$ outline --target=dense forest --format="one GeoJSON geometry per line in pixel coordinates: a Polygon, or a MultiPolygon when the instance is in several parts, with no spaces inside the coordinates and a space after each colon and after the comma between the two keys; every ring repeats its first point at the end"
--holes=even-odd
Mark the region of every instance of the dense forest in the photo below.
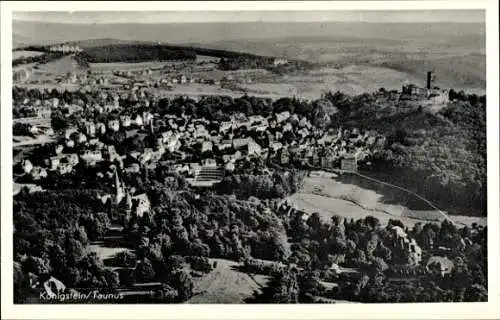
{"type": "MultiPolygon", "coordinates": [[[[288,235],[293,241],[287,266],[283,267],[282,263],[268,264],[251,260],[246,264],[251,272],[271,275],[271,282],[262,292],[247,302],[254,303],[309,303],[342,300],[364,302],[438,302],[465,301],[487,301],[486,228],[466,227],[459,229],[447,220],[440,225],[429,223],[425,224],[416,224],[412,229],[406,228],[399,220],[390,220],[387,225],[381,225],[377,219],[369,216],[363,219],[349,221],[337,216],[332,217],[331,222],[322,221],[318,213],[313,213],[304,224],[298,216],[284,220],[288,235]],[[427,259],[434,254],[439,254],[432,248],[433,244],[453,248],[448,257],[453,260],[454,266],[452,271],[443,276],[438,273],[426,271],[425,265],[413,266],[408,264],[412,258],[403,250],[398,249],[391,231],[395,227],[403,228],[423,248],[423,259],[427,259]],[[331,265],[339,265],[358,272],[337,272],[331,265]],[[468,239],[474,244],[465,249],[458,244],[464,239],[468,239]],[[337,284],[332,286],[324,285],[328,283],[337,284]]],[[[433,269],[429,264],[427,269],[433,269]]]]}
{"type": "MultiPolygon", "coordinates": [[[[128,184],[146,192],[151,200],[152,212],[141,217],[134,216],[127,221],[120,219],[125,213],[124,208],[101,203],[97,197],[98,193],[106,192],[106,184],[78,186],[79,177],[73,177],[75,189],[57,190],[57,185],[47,185],[52,191],[32,194],[23,191],[14,198],[14,249],[17,268],[15,283],[16,297],[23,299],[29,290],[26,286],[27,279],[34,275],[44,280],[52,275],[71,288],[98,288],[112,292],[119,286],[137,282],[162,281],[178,293],[169,302],[184,301],[192,295],[192,282],[190,274],[183,274],[182,279],[178,278],[181,268],[174,267],[173,259],[188,260],[193,270],[211,271],[207,258],[212,257],[239,260],[249,256],[263,259],[282,260],[287,256],[286,233],[281,219],[273,212],[264,210],[272,204],[274,196],[267,200],[260,200],[249,194],[239,200],[233,195],[206,194],[203,198],[188,189],[183,177],[170,172],[166,166],[161,166],[146,176],[124,173],[124,179],[128,184]],[[111,217],[125,222],[124,237],[127,246],[133,249],[134,253],[119,255],[114,262],[121,267],[134,267],[115,273],[105,268],[97,256],[89,252],[88,245],[91,241],[101,240],[111,223],[111,217]],[[177,257],[179,256],[201,257],[200,259],[177,257]]],[[[274,184],[284,190],[291,191],[290,181],[280,180],[280,175],[276,175],[274,184]]]]}
{"type": "Polygon", "coordinates": [[[179,60],[194,60],[196,57],[196,52],[185,49],[174,49],[159,45],[137,45],[117,44],[91,48],[76,54],[90,63],[130,62],[158,61],[179,60]]]}
{"type": "MultiPolygon", "coordinates": [[[[475,226],[458,228],[450,222],[417,224],[411,230],[397,220],[391,220],[385,227],[374,217],[348,221],[339,216],[332,217],[331,221],[325,221],[315,212],[304,221],[301,214],[283,215],[276,209],[279,198],[269,193],[269,199],[261,200],[254,196],[263,191],[248,192],[244,198],[207,192],[202,198],[187,188],[183,177],[169,172],[168,167],[160,167],[141,181],[125,176],[130,185],[144,188],[151,201],[153,211],[140,217],[134,216],[125,223],[124,237],[126,246],[134,251],[118,254],[111,263],[120,269],[116,271],[107,270],[100,259],[88,250],[88,243],[101,240],[110,224],[110,217],[124,214],[124,208],[104,205],[95,197],[94,191],[84,189],[35,193],[22,192],[14,198],[15,287],[18,303],[29,293],[29,278],[35,276],[43,280],[52,275],[69,286],[85,292],[86,288],[98,288],[103,292],[114,292],[119,287],[156,280],[164,284],[158,302],[180,302],[188,300],[193,294],[193,274],[210,272],[213,266],[207,258],[220,258],[244,262],[243,271],[270,276],[271,281],[261,294],[257,294],[246,302],[255,303],[304,303],[317,302],[317,297],[365,302],[486,301],[487,295],[486,228],[475,226]],[[425,266],[413,267],[406,264],[413,258],[395,244],[393,227],[400,227],[424,249],[424,259],[428,259],[438,247],[452,248],[448,255],[455,265],[454,270],[443,277],[434,272],[425,271],[425,266]],[[358,271],[352,273],[338,273],[331,269],[332,263],[358,271]],[[338,284],[332,288],[324,285],[329,282],[338,284]],[[186,264],[195,272],[187,273],[186,264]],[[463,246],[464,241],[471,245],[463,246]]],[[[293,183],[275,180],[283,189],[293,192],[293,183]]]]}

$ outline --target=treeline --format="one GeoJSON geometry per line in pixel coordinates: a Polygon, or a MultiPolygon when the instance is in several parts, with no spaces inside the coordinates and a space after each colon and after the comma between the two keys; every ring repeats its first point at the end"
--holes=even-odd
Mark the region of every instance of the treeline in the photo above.
{"type": "MultiPolygon", "coordinates": [[[[282,98],[275,100],[245,95],[239,98],[235,98],[228,96],[208,96],[197,101],[193,99],[184,97],[156,99],[146,92],[144,100],[148,101],[150,105],[146,111],[157,113],[161,116],[172,114],[178,116],[184,114],[196,117],[203,117],[209,120],[224,121],[229,120],[230,116],[242,113],[248,116],[257,115],[267,117],[273,114],[287,111],[308,118],[316,127],[325,127],[329,122],[328,118],[337,112],[338,108],[327,99],[321,99],[314,101],[308,101],[295,98],[282,98]]],[[[82,91],[72,91],[28,89],[14,85],[12,93],[15,107],[26,98],[44,100],[52,98],[60,99],[60,103],[75,104],[102,104],[101,91],[86,92],[82,91]]],[[[137,101],[132,101],[128,99],[120,99],[119,104],[128,110],[137,105],[137,101]]],[[[111,103],[113,98],[109,90],[106,102],[111,103]]]]}
{"type": "Polygon", "coordinates": [[[49,51],[49,47],[45,46],[30,45],[25,47],[22,47],[12,51],[43,51],[41,52],[49,51]]]}
{"type": "MultiPolygon", "coordinates": [[[[85,104],[92,102],[97,102],[100,92],[96,90],[92,92],[86,92],[78,90],[79,91],[57,90],[55,87],[51,90],[45,89],[41,90],[37,88],[29,88],[17,86],[13,86],[12,93],[13,94],[12,98],[14,104],[18,104],[25,99],[44,100],[55,98],[59,99],[60,102],[69,104],[74,103],[81,101],[85,104]]],[[[112,100],[111,96],[108,100],[112,100]]]]}
{"type": "Polygon", "coordinates": [[[223,193],[234,194],[240,197],[247,198],[251,196],[263,199],[282,198],[287,195],[292,194],[298,191],[305,176],[305,171],[293,170],[289,172],[280,172],[276,171],[271,175],[253,175],[249,174],[237,175],[226,175],[219,185],[219,191],[223,193]]]}
{"type": "Polygon", "coordinates": [[[274,73],[278,74],[282,74],[289,73],[306,70],[311,68],[315,66],[316,64],[309,62],[296,60],[290,61],[286,64],[278,65],[273,65],[274,59],[273,57],[268,57],[249,55],[242,55],[244,54],[233,57],[224,57],[220,60],[218,65],[219,69],[224,70],[253,69],[265,69],[274,73]]]}
{"type": "MultiPolygon", "coordinates": [[[[294,71],[308,67],[310,63],[302,61],[296,61],[292,62],[287,66],[273,66],[274,57],[217,49],[171,45],[167,45],[148,43],[113,43],[84,47],[84,51],[76,55],[82,59],[90,63],[127,62],[139,62],[155,60],[194,60],[197,55],[209,56],[221,59],[218,66],[221,70],[229,70],[263,68],[279,73],[290,71],[294,71]]],[[[49,47],[43,46],[29,46],[23,49],[48,52],[49,47]]],[[[78,45],[77,41],[72,45],[78,45]]]]}
{"type": "Polygon", "coordinates": [[[188,61],[196,59],[196,55],[201,55],[221,58],[219,68],[223,70],[236,70],[242,68],[269,68],[273,61],[273,58],[244,53],[223,50],[200,48],[179,46],[138,44],[114,44],[112,45],[98,46],[85,49],[85,51],[77,55],[91,63],[102,62],[134,62],[172,60],[184,60],[188,61]]]}
{"type": "Polygon", "coordinates": [[[196,59],[196,54],[194,51],[187,49],[180,49],[159,45],[145,45],[139,44],[135,45],[131,44],[114,44],[116,45],[111,45],[89,48],[82,52],[77,54],[80,58],[92,63],[128,62],[160,61],[173,60],[192,60],[196,59]]]}
{"type": "Polygon", "coordinates": [[[76,54],[91,63],[102,62],[138,62],[156,60],[160,61],[165,60],[194,60],[197,55],[209,56],[224,59],[219,66],[225,70],[245,67],[264,68],[272,64],[273,58],[251,54],[224,50],[194,47],[156,44],[112,44],[85,48],[83,52],[76,54]]]}
{"type": "Polygon", "coordinates": [[[287,97],[274,100],[267,98],[256,97],[247,95],[237,98],[233,98],[229,96],[211,96],[202,98],[198,101],[188,98],[180,97],[173,99],[164,98],[152,105],[152,111],[157,112],[161,115],[172,114],[180,116],[184,113],[196,117],[203,117],[209,120],[224,121],[229,120],[230,115],[235,115],[239,113],[243,113],[247,116],[258,115],[265,117],[271,116],[273,113],[290,112],[307,118],[313,124],[318,127],[325,127],[328,123],[330,116],[337,112],[337,108],[329,101],[325,99],[321,99],[313,101],[308,101],[300,99],[287,97]]]}
{"type": "Polygon", "coordinates": [[[219,69],[224,70],[252,69],[264,69],[269,68],[273,61],[273,58],[263,57],[258,57],[252,56],[243,55],[235,57],[224,57],[220,60],[218,65],[219,69]]]}
{"type": "MultiPolygon", "coordinates": [[[[262,56],[248,53],[224,50],[198,47],[184,46],[165,44],[159,44],[148,42],[125,43],[119,40],[107,39],[101,39],[101,41],[97,40],[89,40],[88,42],[94,42],[94,45],[87,45],[86,43],[72,42],[67,44],[75,46],[77,45],[82,47],[87,52],[95,49],[99,50],[107,47],[138,48],[134,50],[142,50],[140,49],[148,50],[151,48],[158,48],[180,52],[186,51],[187,52],[193,52],[198,55],[208,56],[222,58],[236,58],[240,57],[245,58],[259,58],[262,56]]],[[[18,50],[37,51],[49,51],[50,46],[28,46],[18,50]]],[[[268,56],[263,58],[269,58],[268,56]]]]}

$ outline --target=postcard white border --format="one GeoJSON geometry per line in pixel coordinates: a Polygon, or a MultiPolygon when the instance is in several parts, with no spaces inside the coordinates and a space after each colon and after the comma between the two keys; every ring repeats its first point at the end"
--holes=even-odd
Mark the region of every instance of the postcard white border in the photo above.
{"type": "Polygon", "coordinates": [[[216,2],[103,2],[37,1],[1,2],[1,109],[1,187],[2,275],[2,318],[57,319],[89,319],[93,318],[126,319],[330,319],[357,319],[361,318],[380,319],[427,319],[431,318],[450,319],[491,319],[500,317],[499,297],[499,226],[499,140],[498,17],[498,2],[494,0],[457,1],[273,1],[261,2],[246,1],[216,2]],[[11,103],[12,11],[157,11],[290,11],[313,10],[433,10],[438,9],[486,9],[487,67],[487,92],[488,198],[488,255],[489,301],[485,303],[372,304],[298,305],[59,305],[55,306],[13,305],[12,274],[12,151],[11,103]]]}

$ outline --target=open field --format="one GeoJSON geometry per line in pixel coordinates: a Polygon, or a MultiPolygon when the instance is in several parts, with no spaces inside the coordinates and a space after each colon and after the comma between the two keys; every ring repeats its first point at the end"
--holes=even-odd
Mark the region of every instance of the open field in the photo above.
{"type": "Polygon", "coordinates": [[[122,227],[116,226],[111,226],[108,230],[107,235],[103,237],[102,241],[98,241],[94,242],[89,245],[89,252],[95,252],[100,259],[106,264],[110,259],[115,257],[118,253],[126,251],[134,251],[123,245],[122,227]]]}
{"type": "MultiPolygon", "coordinates": [[[[157,93],[163,96],[187,95],[195,99],[204,95],[225,95],[230,96],[234,98],[238,98],[244,95],[244,91],[235,91],[227,89],[221,88],[220,86],[201,84],[188,84],[184,85],[175,85],[172,90],[162,89],[151,89],[152,91],[157,93]]],[[[279,98],[284,96],[272,94],[254,94],[252,95],[267,98],[279,98]]]]}
{"type": "Polygon", "coordinates": [[[89,247],[89,251],[94,252],[96,253],[99,258],[103,261],[115,257],[118,253],[126,251],[130,251],[130,249],[123,247],[114,247],[106,246],[101,242],[95,242],[97,243],[90,244],[89,247]]]}
{"type": "Polygon", "coordinates": [[[35,89],[44,90],[46,89],[50,91],[53,89],[61,90],[63,91],[65,90],[70,91],[76,91],[80,89],[80,85],[76,84],[64,83],[33,83],[35,84],[29,83],[17,83],[14,85],[21,87],[29,89],[35,89]]]}
{"type": "MultiPolygon", "coordinates": [[[[434,70],[437,77],[434,85],[445,88],[475,89],[479,88],[484,90],[486,82],[485,49],[485,37],[480,25],[472,25],[469,30],[461,30],[460,33],[452,28],[446,31],[443,24],[435,28],[443,27],[442,31],[426,37],[424,33],[420,34],[421,29],[417,26],[406,26],[397,30],[391,30],[390,39],[386,37],[375,38],[371,31],[380,35],[390,30],[383,30],[381,25],[372,25],[377,30],[365,30],[365,34],[353,30],[350,36],[348,30],[337,30],[328,36],[303,36],[277,37],[272,39],[234,40],[226,40],[215,43],[207,43],[206,45],[215,48],[229,49],[257,54],[276,56],[284,56],[290,59],[297,59],[318,62],[337,67],[342,68],[352,65],[377,68],[376,87],[391,87],[387,83],[395,72],[399,72],[397,78],[401,77],[412,82],[421,83],[425,82],[425,73],[429,70],[434,70]]],[[[352,29],[362,28],[353,24],[352,29]]],[[[370,77],[366,77],[366,82],[371,83],[370,77]]],[[[368,75],[363,72],[363,78],[368,75]]]]}
{"type": "Polygon", "coordinates": [[[37,73],[44,73],[60,75],[65,74],[68,72],[77,73],[79,72],[82,73],[86,72],[84,68],[80,67],[78,63],[75,59],[73,55],[68,55],[70,56],[65,56],[59,59],[46,63],[38,65],[37,69],[37,73]]]}
{"type": "MultiPolygon", "coordinates": [[[[410,227],[419,222],[433,222],[442,221],[444,218],[439,212],[422,202],[419,209],[413,208],[413,205],[408,205],[409,201],[407,197],[400,196],[400,192],[394,192],[394,199],[387,199],[387,189],[383,194],[378,190],[372,190],[361,187],[355,184],[340,182],[340,178],[308,177],[305,181],[304,185],[301,191],[289,197],[289,199],[297,208],[310,213],[318,211],[327,222],[334,215],[339,215],[349,219],[359,219],[370,215],[379,219],[382,224],[386,224],[391,219],[399,219],[406,225],[410,227]]],[[[469,225],[475,222],[481,225],[486,225],[486,218],[459,216],[449,216],[455,223],[469,225]]]]}
{"type": "MultiPolygon", "coordinates": [[[[283,76],[272,74],[265,70],[256,69],[232,71],[213,70],[207,71],[194,71],[184,73],[196,78],[221,79],[229,74],[237,78],[251,78],[252,83],[236,84],[236,90],[229,89],[214,85],[193,84],[177,85],[173,86],[172,94],[226,94],[231,95],[235,92],[238,96],[246,92],[251,95],[274,97],[276,98],[294,96],[307,99],[318,99],[326,92],[339,90],[347,94],[355,95],[378,90],[382,87],[389,90],[399,90],[403,84],[414,83],[423,86],[425,82],[425,76],[412,75],[407,72],[380,66],[374,66],[363,64],[351,64],[340,68],[330,67],[323,67],[307,71],[299,72],[292,75],[283,76]]],[[[132,64],[127,63],[99,64],[100,71],[118,70],[123,71],[132,70],[137,64],[137,70],[143,69],[155,65],[155,61],[150,63],[132,64]]],[[[464,85],[453,88],[462,89],[470,93],[484,94],[486,89],[480,86],[473,88],[464,85]]]]}
{"type": "Polygon", "coordinates": [[[208,56],[201,55],[197,55],[195,60],[197,63],[200,62],[213,62],[211,61],[219,62],[220,60],[220,58],[208,56]]]}
{"type": "Polygon", "coordinates": [[[195,282],[194,291],[195,295],[185,303],[195,303],[208,304],[212,303],[229,304],[243,303],[245,299],[253,297],[254,291],[259,291],[261,287],[265,286],[268,280],[268,276],[256,275],[250,275],[235,269],[242,264],[236,262],[222,259],[210,259],[211,263],[217,261],[217,267],[205,276],[198,278],[194,278],[195,282]]]}
{"type": "Polygon", "coordinates": [[[403,84],[408,83],[414,83],[423,85],[425,78],[409,77],[406,73],[386,68],[363,65],[350,65],[338,69],[330,67],[316,69],[284,77],[274,76],[274,79],[268,76],[265,82],[260,82],[258,77],[255,78],[254,83],[241,85],[240,87],[247,89],[249,93],[255,93],[272,94],[278,96],[290,96],[292,95],[309,99],[316,99],[326,92],[339,90],[347,94],[361,94],[365,92],[373,92],[383,87],[387,89],[400,89],[403,84]]]}
{"type": "Polygon", "coordinates": [[[38,51],[33,51],[22,50],[18,51],[13,51],[12,54],[12,58],[13,60],[22,58],[35,57],[40,56],[44,54],[44,52],[38,51]]]}
{"type": "Polygon", "coordinates": [[[148,61],[144,62],[125,62],[103,63],[89,63],[91,71],[101,72],[122,71],[137,71],[147,69],[149,68],[154,69],[164,68],[162,67],[170,65],[182,64],[182,62],[172,61],[148,61]]]}
{"type": "Polygon", "coordinates": [[[13,148],[17,147],[35,145],[41,145],[53,142],[56,140],[53,136],[43,135],[39,135],[35,138],[28,137],[22,136],[17,136],[13,137],[13,148]]]}

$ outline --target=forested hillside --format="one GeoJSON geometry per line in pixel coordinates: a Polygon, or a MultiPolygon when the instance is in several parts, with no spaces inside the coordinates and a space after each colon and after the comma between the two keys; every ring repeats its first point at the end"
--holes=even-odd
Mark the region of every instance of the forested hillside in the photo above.
{"type": "Polygon", "coordinates": [[[334,124],[370,130],[375,130],[387,137],[387,143],[384,152],[376,154],[369,160],[372,164],[369,172],[394,183],[399,183],[431,199],[447,211],[470,215],[484,215],[486,211],[486,103],[485,98],[451,91],[450,95],[454,100],[435,114],[417,106],[411,106],[404,102],[394,102],[378,99],[374,96],[366,95],[350,98],[339,93],[328,96],[334,105],[338,106],[341,112],[335,115],[334,124]]]}

